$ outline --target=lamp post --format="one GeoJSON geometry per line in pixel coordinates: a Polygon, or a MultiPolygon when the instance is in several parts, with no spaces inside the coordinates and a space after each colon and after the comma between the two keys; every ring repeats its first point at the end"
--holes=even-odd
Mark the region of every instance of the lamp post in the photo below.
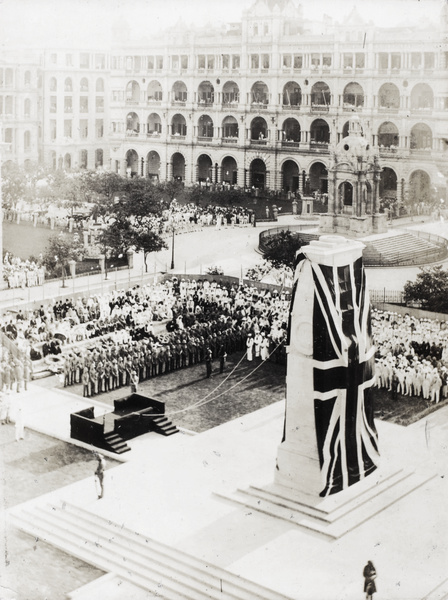
{"type": "Polygon", "coordinates": [[[174,250],[175,230],[174,225],[173,223],[172,230],[172,250],[171,265],[171,269],[172,271],[175,267],[174,262],[174,250]]]}

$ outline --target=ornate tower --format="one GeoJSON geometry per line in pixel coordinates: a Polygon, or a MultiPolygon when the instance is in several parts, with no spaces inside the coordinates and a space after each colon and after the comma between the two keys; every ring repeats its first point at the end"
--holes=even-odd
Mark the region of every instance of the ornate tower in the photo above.
{"type": "Polygon", "coordinates": [[[378,149],[371,146],[363,135],[361,123],[357,114],[353,114],[349,122],[349,135],[341,140],[333,150],[329,169],[328,186],[328,213],[321,216],[320,227],[320,233],[342,233],[352,237],[360,237],[375,233],[383,233],[386,229],[386,214],[379,214],[379,183],[381,170],[379,159],[378,149]]]}

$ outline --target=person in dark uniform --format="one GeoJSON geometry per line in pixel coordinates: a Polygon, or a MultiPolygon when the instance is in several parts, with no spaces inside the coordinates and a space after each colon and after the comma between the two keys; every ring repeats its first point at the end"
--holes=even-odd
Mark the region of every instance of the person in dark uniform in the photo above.
{"type": "Polygon", "coordinates": [[[206,377],[209,379],[212,373],[212,359],[213,357],[211,349],[207,347],[205,352],[206,372],[206,377]]]}
{"type": "Polygon", "coordinates": [[[377,591],[375,581],[377,575],[376,570],[371,560],[369,560],[365,566],[363,570],[364,582],[364,591],[366,594],[366,600],[372,600],[373,594],[377,591]]]}

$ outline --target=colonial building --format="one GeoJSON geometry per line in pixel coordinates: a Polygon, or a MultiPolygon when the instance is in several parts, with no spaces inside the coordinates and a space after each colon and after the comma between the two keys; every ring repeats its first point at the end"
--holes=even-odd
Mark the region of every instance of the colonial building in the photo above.
{"type": "Polygon", "coordinates": [[[446,44],[447,18],[444,12],[437,28],[418,26],[411,28],[378,28],[364,21],[355,8],[342,26],[328,20],[318,23],[307,21],[300,8],[290,1],[258,0],[243,16],[242,23],[230,26],[224,31],[189,31],[180,26],[141,47],[125,39],[113,49],[111,69],[111,154],[113,170],[167,179],[178,178],[189,184],[204,180],[275,189],[327,192],[330,147],[348,134],[348,119],[354,109],[359,114],[365,138],[379,147],[382,169],[379,194],[404,200],[407,193],[418,199],[437,192],[445,197],[448,127],[448,48],[446,44]]]}
{"type": "Polygon", "coordinates": [[[109,149],[107,111],[110,74],[108,62],[109,54],[105,52],[83,51],[74,51],[69,48],[48,49],[42,54],[43,90],[43,110],[42,123],[43,127],[42,150],[44,162],[55,167],[70,169],[84,168],[93,169],[109,164],[109,149]]]}
{"type": "Polygon", "coordinates": [[[3,141],[5,145],[2,152],[2,160],[20,164],[37,163],[41,157],[42,129],[41,125],[42,113],[42,92],[41,57],[30,52],[2,52],[0,59],[0,120],[3,126],[3,141]]]}
{"type": "Polygon", "coordinates": [[[100,166],[125,174],[137,174],[161,180],[176,178],[190,184],[204,180],[277,190],[327,193],[331,148],[348,134],[349,116],[356,110],[367,142],[378,147],[381,170],[378,197],[417,200],[436,196],[445,199],[447,168],[448,112],[448,12],[443,10],[436,25],[420,23],[410,27],[378,27],[364,20],[356,8],[341,24],[326,17],[314,23],[293,0],[257,0],[243,15],[242,21],[218,28],[188,28],[181,24],[140,41],[133,38],[128,27],[122,22],[113,30],[113,47],[102,53],[92,51],[46,50],[42,56],[42,159],[67,168],[100,166]]]}

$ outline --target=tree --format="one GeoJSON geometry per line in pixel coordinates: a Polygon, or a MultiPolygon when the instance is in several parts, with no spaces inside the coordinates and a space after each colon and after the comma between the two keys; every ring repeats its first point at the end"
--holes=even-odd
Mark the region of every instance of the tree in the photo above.
{"type": "Polygon", "coordinates": [[[74,239],[63,234],[51,236],[43,256],[43,263],[50,275],[57,276],[57,271],[61,268],[63,287],[65,287],[66,268],[71,260],[78,260],[82,259],[82,252],[83,248],[81,242],[74,239]]]}
{"type": "Polygon", "coordinates": [[[432,311],[446,313],[448,312],[448,272],[440,265],[433,267],[427,267],[421,268],[416,278],[415,282],[407,281],[404,287],[404,296],[406,302],[420,302],[423,308],[432,311]]]}
{"type": "Polygon", "coordinates": [[[11,208],[20,200],[26,197],[28,189],[28,184],[26,174],[23,168],[14,163],[7,170],[6,168],[2,176],[2,192],[3,208],[11,208]]]}
{"type": "Polygon", "coordinates": [[[263,258],[271,263],[273,267],[278,268],[286,266],[292,269],[294,267],[296,251],[300,249],[302,244],[299,237],[295,234],[288,230],[284,230],[273,236],[272,236],[266,244],[266,248],[263,252],[263,258]]]}

